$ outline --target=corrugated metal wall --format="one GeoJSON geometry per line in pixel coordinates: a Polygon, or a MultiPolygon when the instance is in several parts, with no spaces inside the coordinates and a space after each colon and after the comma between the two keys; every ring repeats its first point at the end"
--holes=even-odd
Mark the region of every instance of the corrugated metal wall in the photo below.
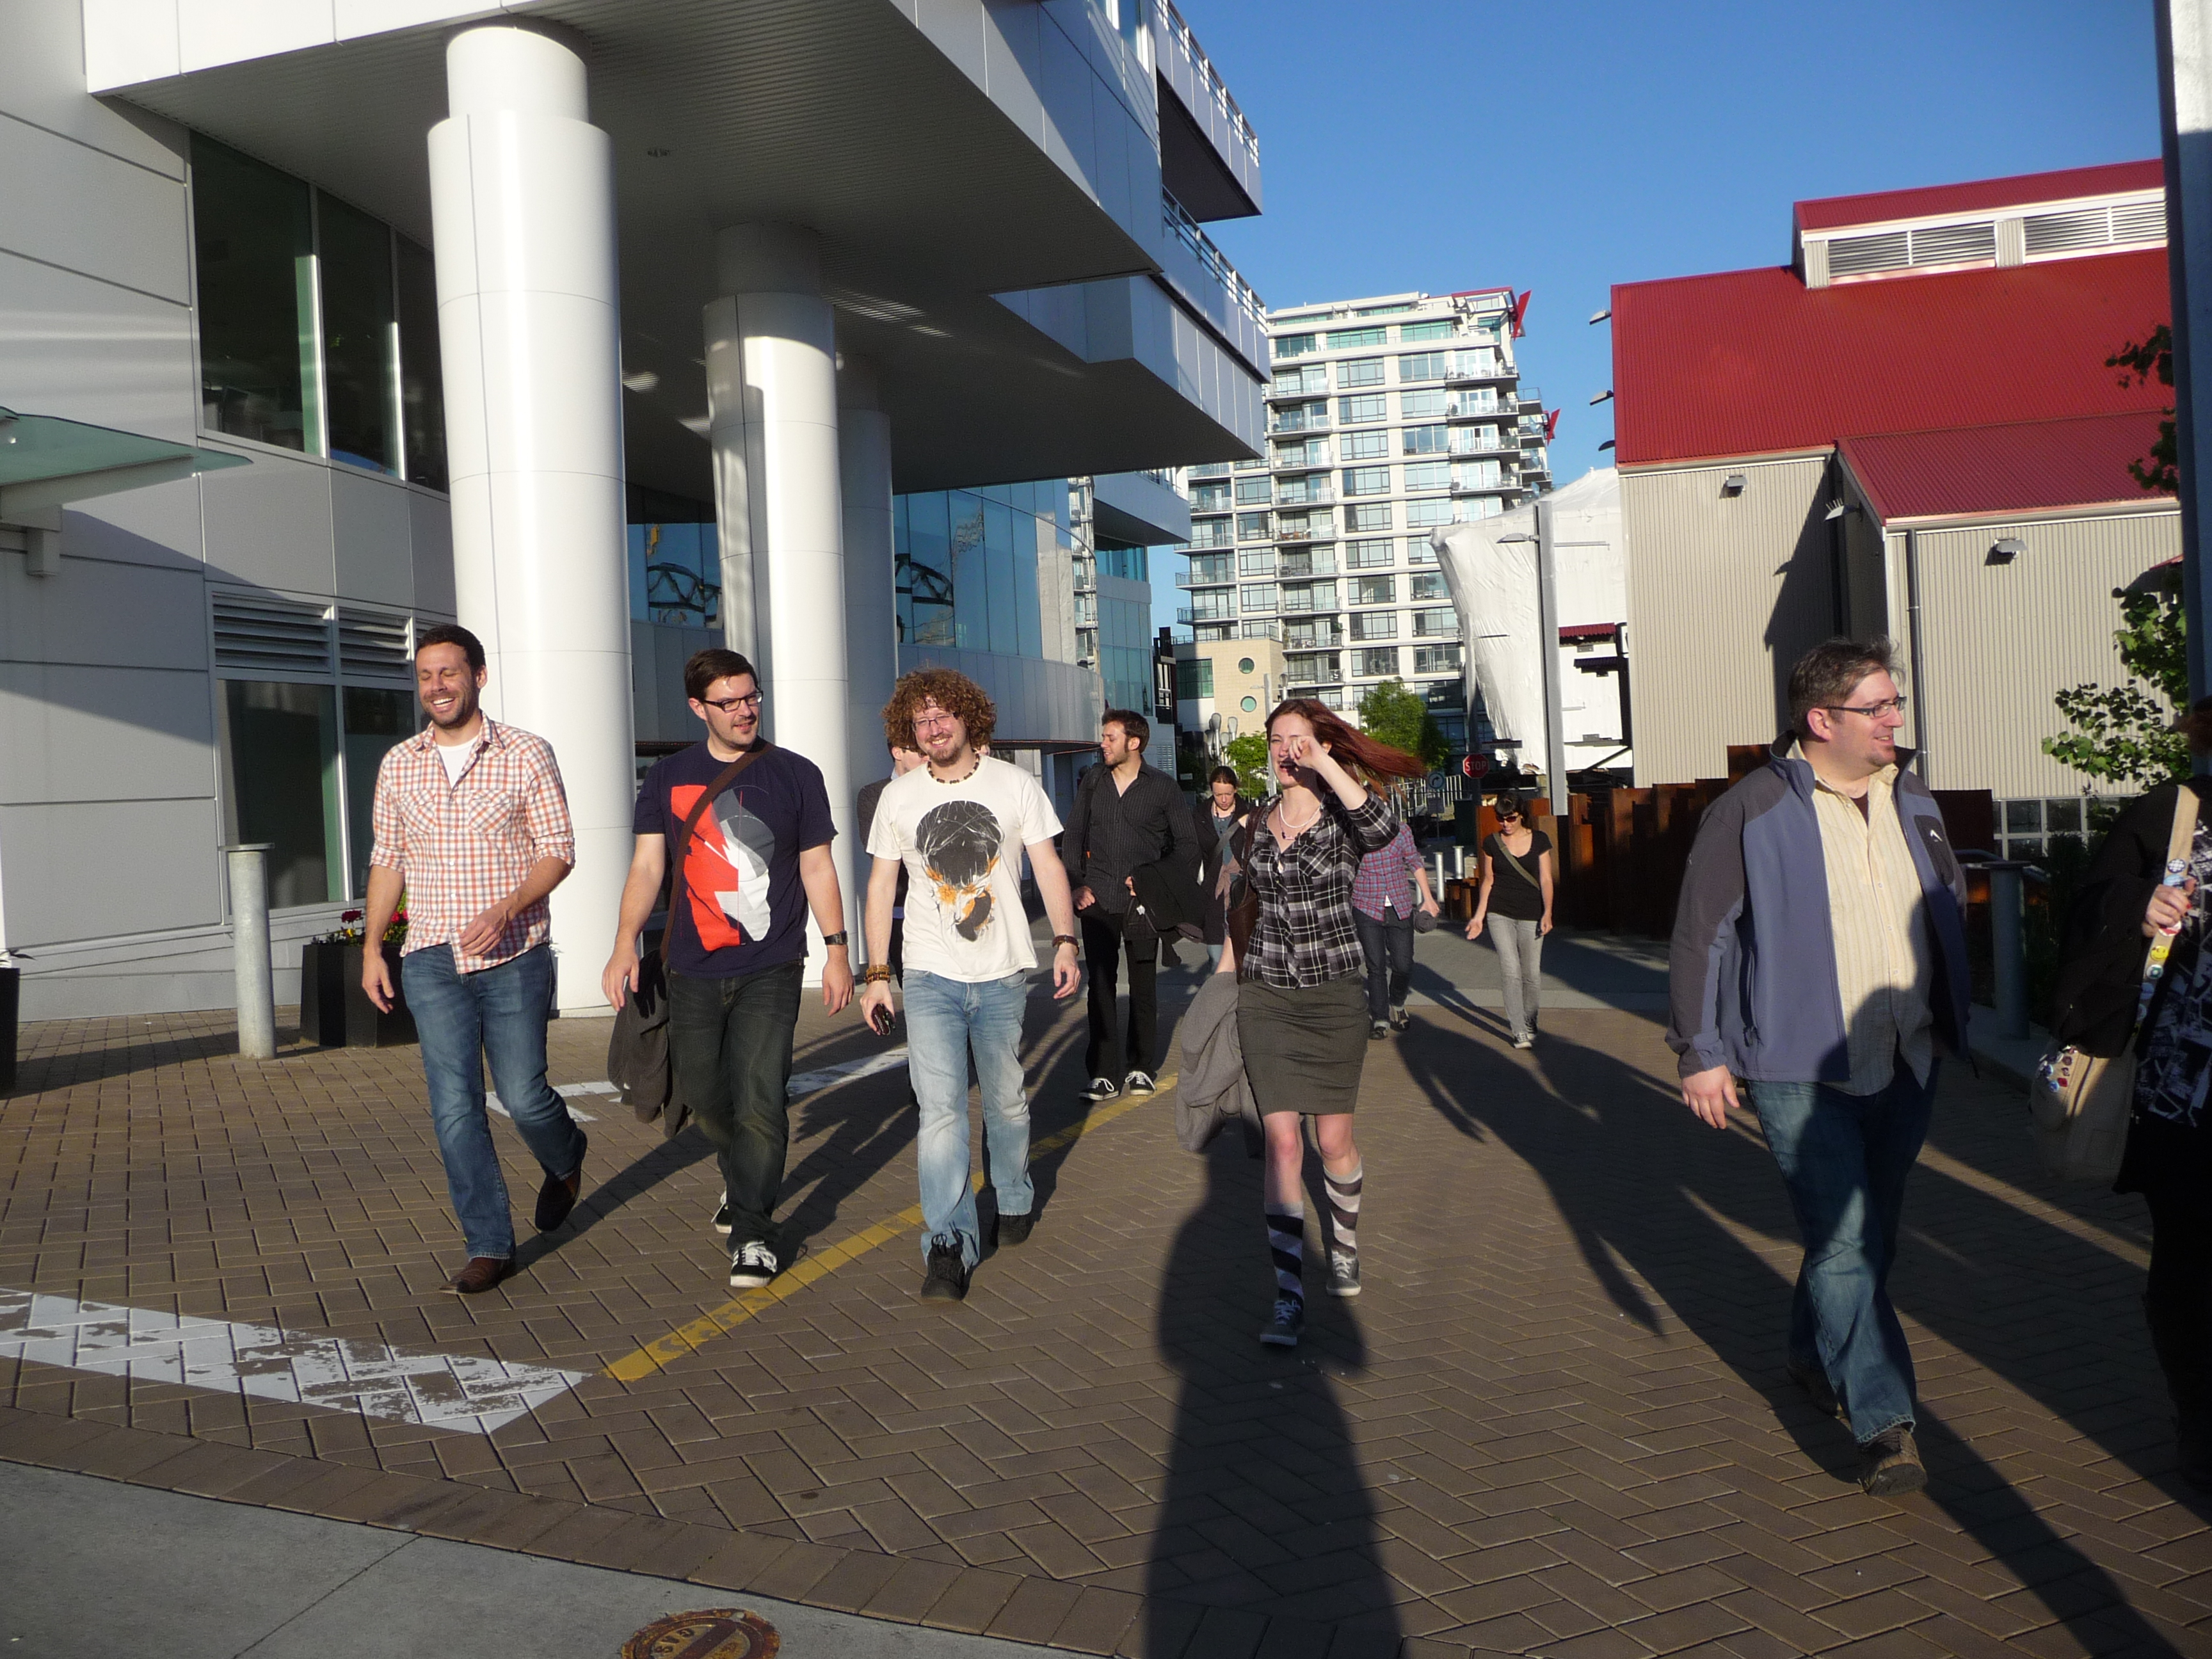
{"type": "Polygon", "coordinates": [[[1828,460],[1823,456],[1622,474],[1637,785],[1725,776],[1728,745],[1771,742],[1783,725],[1783,687],[1796,655],[1837,630],[1832,538],[1825,516],[1828,460]],[[1745,475],[1741,495],[1724,495],[1723,483],[1732,472],[1745,475]]]}
{"type": "MultiPolygon", "coordinates": [[[[1929,781],[1937,788],[1987,788],[1999,799],[2068,795],[2081,789],[2083,777],[2041,753],[2040,740],[2067,729],[2052,701],[2056,691],[2089,681],[2116,684],[2126,678],[2112,637],[2120,617],[2112,591],[2180,552],[2179,513],[2171,510],[2092,518],[1980,525],[1970,529],[1923,532],[1917,537],[1924,684],[1916,689],[1915,715],[1924,718],[1929,781]],[[1989,550],[2000,538],[2017,538],[2027,545],[2008,564],[1988,564],[1989,550]]],[[[1902,532],[1887,535],[1893,624],[1901,647],[1908,641],[1904,605],[1905,538],[1902,532]]]]}

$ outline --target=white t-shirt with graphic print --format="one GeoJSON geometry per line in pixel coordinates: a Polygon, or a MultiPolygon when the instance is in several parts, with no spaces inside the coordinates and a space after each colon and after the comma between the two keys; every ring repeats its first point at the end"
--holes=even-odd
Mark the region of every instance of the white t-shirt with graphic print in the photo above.
{"type": "Polygon", "coordinates": [[[1020,895],[1021,858],[1025,846],[1054,837],[1062,826],[1037,780],[1018,766],[994,758],[981,758],[970,775],[952,785],[939,781],[927,764],[889,782],[880,797],[867,847],[871,855],[902,860],[910,877],[903,926],[903,966],[962,982],[982,982],[1033,969],[1037,962],[1020,895]]]}

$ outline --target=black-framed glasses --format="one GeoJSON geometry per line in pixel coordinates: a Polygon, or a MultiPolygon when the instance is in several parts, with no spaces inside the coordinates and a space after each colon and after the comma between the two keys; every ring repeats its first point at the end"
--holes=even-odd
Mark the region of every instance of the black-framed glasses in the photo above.
{"type": "Polygon", "coordinates": [[[1831,712],[1851,713],[1872,719],[1879,719],[1892,712],[1902,714],[1907,706],[1908,698],[1902,694],[1894,697],[1867,705],[1856,707],[1835,705],[1824,706],[1831,712]]]}
{"type": "Polygon", "coordinates": [[[748,708],[758,709],[763,701],[763,693],[757,690],[753,693],[731,698],[717,700],[708,699],[702,700],[706,706],[718,709],[726,715],[732,715],[740,709],[748,708]]]}

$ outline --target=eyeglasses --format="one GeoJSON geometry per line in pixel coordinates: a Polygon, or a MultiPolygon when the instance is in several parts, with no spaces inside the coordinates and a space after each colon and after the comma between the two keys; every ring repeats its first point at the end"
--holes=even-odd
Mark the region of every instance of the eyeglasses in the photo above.
{"type": "Polygon", "coordinates": [[[915,714],[913,723],[917,732],[943,726],[950,726],[955,724],[958,719],[957,715],[940,711],[915,714]]]}
{"type": "Polygon", "coordinates": [[[1510,823],[1519,821],[1522,815],[1517,811],[1509,811],[1499,814],[1501,822],[1510,823]]]}
{"type": "Polygon", "coordinates": [[[1902,714],[1907,706],[1908,697],[1900,695],[1893,698],[1863,706],[1824,706],[1832,712],[1850,713],[1864,716],[1870,719],[1879,719],[1893,712],[1902,714]]]}
{"type": "Polygon", "coordinates": [[[758,709],[763,701],[763,694],[757,690],[754,693],[735,697],[719,700],[702,700],[707,706],[718,709],[726,715],[733,714],[740,709],[748,708],[758,709]]]}

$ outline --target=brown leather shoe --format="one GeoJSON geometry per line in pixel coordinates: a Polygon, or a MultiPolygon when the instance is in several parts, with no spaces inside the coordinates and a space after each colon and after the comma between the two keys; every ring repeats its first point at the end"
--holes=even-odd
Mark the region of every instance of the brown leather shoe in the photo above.
{"type": "Polygon", "coordinates": [[[477,1294],[489,1290],[512,1275],[515,1270],[513,1258],[474,1257],[471,1259],[462,1270],[449,1281],[447,1289],[463,1295],[477,1294]]]}
{"type": "MultiPolygon", "coordinates": [[[[564,1178],[548,1174],[537,1198],[534,1217],[535,1224],[539,1232],[550,1231],[561,1226],[573,1209],[580,1195],[584,1153],[580,1152],[577,1167],[571,1176],[564,1178]]],[[[582,1151],[588,1152],[587,1139],[582,1151]]]]}
{"type": "Polygon", "coordinates": [[[1858,1480],[1868,1495],[1884,1498],[1899,1496],[1923,1489],[1927,1483],[1927,1474],[1911,1430],[1900,1425],[1885,1431],[1859,1449],[1858,1480]]]}

